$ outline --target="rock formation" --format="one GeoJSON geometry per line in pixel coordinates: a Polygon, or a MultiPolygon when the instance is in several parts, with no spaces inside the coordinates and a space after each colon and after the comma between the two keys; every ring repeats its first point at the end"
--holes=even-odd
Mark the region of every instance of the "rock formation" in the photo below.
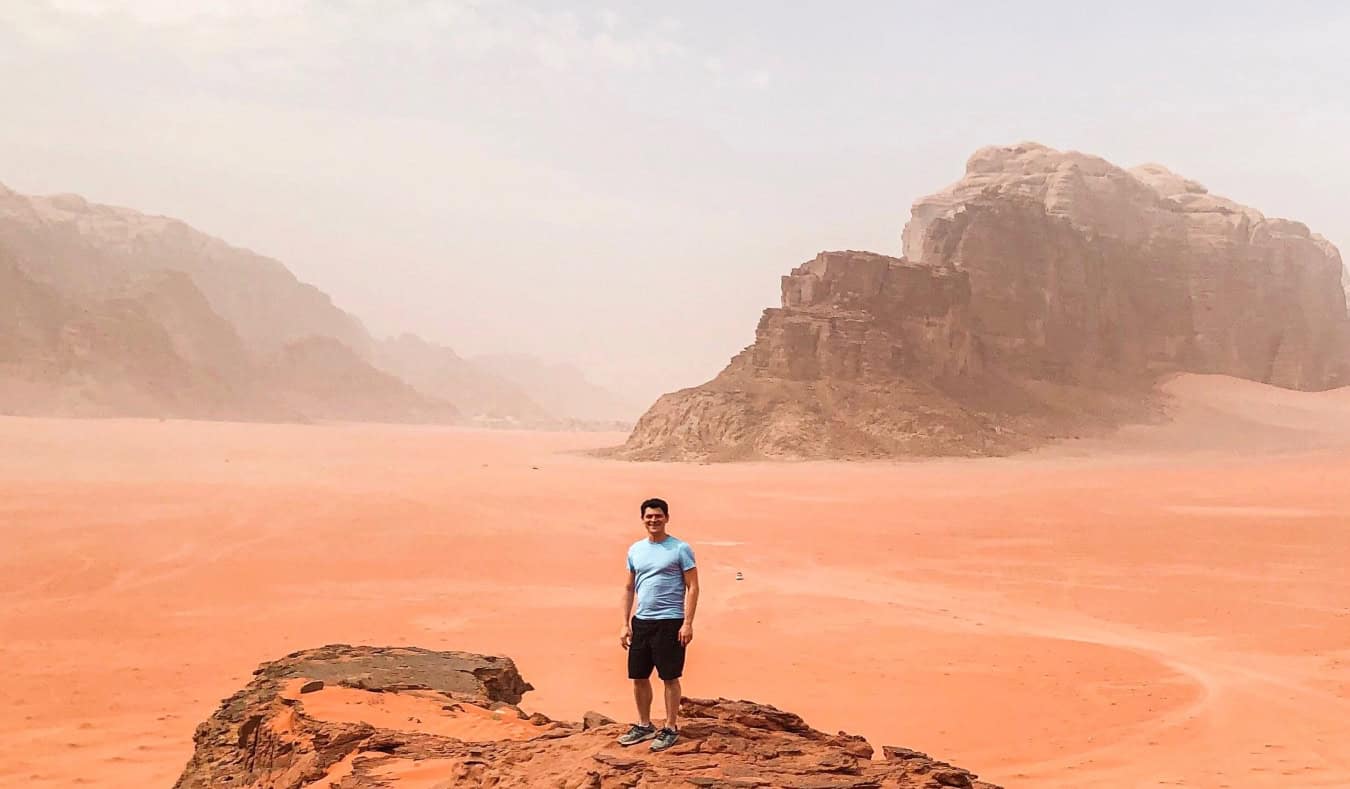
{"type": "Polygon", "coordinates": [[[873,761],[874,749],[861,737],[815,731],[794,714],[746,701],[684,699],[681,742],[665,753],[653,754],[644,748],[621,749],[614,740],[626,728],[594,713],[582,724],[555,722],[540,714],[527,715],[516,705],[530,688],[509,659],[407,648],[377,648],[334,645],[297,653],[258,668],[251,684],[225,701],[215,715],[196,729],[196,749],[175,789],[203,789],[227,786],[279,789],[354,789],[397,786],[534,787],[605,789],[612,787],[778,787],[806,789],[938,789],[942,787],[996,788],[967,771],[903,748],[884,747],[885,760],[873,761]]]}
{"type": "Polygon", "coordinates": [[[1225,374],[1294,389],[1319,390],[1347,384],[1346,317],[1341,258],[1334,246],[1299,222],[1266,218],[1256,210],[1208,193],[1203,187],[1155,164],[1126,171],[1095,157],[1027,144],[1005,148],[986,148],[971,156],[964,179],[942,192],[918,201],[902,236],[906,256],[933,266],[948,266],[969,272],[977,333],[1000,365],[1036,376],[1080,380],[1102,369],[1128,373],[1184,371],[1225,374]]]}
{"type": "Polygon", "coordinates": [[[26,414],[62,414],[84,416],[184,416],[221,417],[242,411],[257,415],[285,416],[279,408],[271,412],[248,379],[249,357],[230,326],[207,308],[202,296],[185,276],[169,274],[149,279],[138,288],[99,301],[69,296],[28,276],[0,248],[0,412],[26,414]]]}
{"type": "Polygon", "coordinates": [[[447,423],[457,421],[460,412],[451,403],[426,396],[399,378],[375,368],[345,344],[332,337],[312,337],[289,343],[270,359],[260,376],[261,383],[287,408],[314,420],[428,423],[447,423]]]}
{"type": "Polygon", "coordinates": [[[357,319],[333,306],[326,294],[298,280],[278,262],[211,238],[176,220],[88,202],[77,196],[27,197],[0,187],[0,280],[4,280],[8,308],[0,317],[0,326],[11,339],[0,351],[0,413],[273,420],[453,421],[459,416],[453,405],[423,395],[371,366],[366,357],[373,343],[357,319]]]}
{"type": "Polygon", "coordinates": [[[484,425],[501,424],[524,427],[549,425],[556,417],[526,394],[522,387],[462,357],[452,349],[432,343],[412,334],[406,334],[380,342],[376,348],[374,362],[379,368],[406,381],[425,395],[451,402],[470,419],[484,425]]]}
{"type": "Polygon", "coordinates": [[[601,429],[615,429],[615,423],[623,423],[626,430],[642,412],[642,407],[626,400],[621,396],[590,381],[580,369],[567,363],[549,363],[528,354],[491,354],[472,357],[472,362],[480,369],[488,371],[530,393],[531,397],[553,416],[573,424],[591,424],[601,429]]]}
{"type": "Polygon", "coordinates": [[[214,311],[191,277],[179,271],[160,271],[113,289],[100,298],[55,288],[30,276],[0,248],[0,413],[41,415],[164,417],[293,421],[345,419],[387,421],[454,421],[458,414],[450,404],[425,397],[401,381],[376,370],[336,338],[317,336],[291,342],[264,357],[252,353],[231,324],[214,311]]]}
{"type": "Polygon", "coordinates": [[[999,454],[1157,414],[1150,387],[1161,374],[1183,371],[1226,374],[1297,389],[1324,389],[1350,383],[1350,344],[1339,254],[1331,244],[1294,221],[1269,219],[1152,164],[1128,172],[1095,157],[1025,144],[978,151],[961,182],[917,202],[902,237],[904,259],[863,252],[825,252],[782,279],[782,308],[765,310],[752,344],[712,382],[664,396],[644,415],[618,455],[639,459],[702,459],[999,454]]]}
{"type": "Polygon", "coordinates": [[[484,426],[561,430],[629,430],[639,411],[614,393],[590,382],[580,370],[568,364],[551,364],[525,354],[486,355],[465,359],[450,348],[429,342],[409,333],[377,343],[374,362],[381,369],[401,378],[426,395],[453,403],[472,422],[484,426]]]}
{"type": "Polygon", "coordinates": [[[164,271],[177,271],[188,275],[215,312],[233,326],[251,352],[263,356],[277,351],[289,343],[316,335],[336,338],[365,358],[371,341],[358,319],[334,306],[326,293],[297,279],[281,262],[230,245],[171,218],[144,214],[130,209],[92,203],[77,195],[24,196],[0,185],[0,244],[34,279],[82,300],[98,300],[112,292],[164,271]]]}
{"type": "Polygon", "coordinates": [[[0,186],[0,307],[0,414],[171,417],[259,420],[461,421],[521,427],[577,426],[537,404],[520,386],[448,349],[409,335],[383,342],[373,339],[355,317],[336,307],[324,292],[299,280],[279,262],[227,244],[173,219],[90,202],[74,194],[31,198],[0,186]]]}

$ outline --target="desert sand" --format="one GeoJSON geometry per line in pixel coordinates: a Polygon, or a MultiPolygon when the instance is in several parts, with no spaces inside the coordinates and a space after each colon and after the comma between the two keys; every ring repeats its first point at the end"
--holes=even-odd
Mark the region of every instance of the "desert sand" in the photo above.
{"type": "Polygon", "coordinates": [[[617,636],[625,546],[643,535],[635,507],[644,496],[661,495],[672,501],[671,532],[695,545],[704,587],[685,684],[688,695],[750,698],[795,711],[815,726],[926,751],[1007,786],[1350,786],[1350,485],[1350,392],[1298,393],[1226,378],[1183,376],[1168,383],[1175,420],[1009,458],[885,463],[631,464],[590,457],[582,450],[620,443],[619,434],[495,432],[424,426],[247,424],[140,420],[0,419],[0,653],[8,686],[0,718],[0,786],[171,786],[192,751],[192,730],[263,661],[324,643],[406,644],[511,656],[534,687],[521,706],[556,718],[577,719],[589,708],[626,720],[631,708],[617,636]]]}

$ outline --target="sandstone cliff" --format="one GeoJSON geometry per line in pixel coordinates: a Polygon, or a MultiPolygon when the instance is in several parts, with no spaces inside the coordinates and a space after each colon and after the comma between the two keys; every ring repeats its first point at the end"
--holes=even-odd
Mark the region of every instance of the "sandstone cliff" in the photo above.
{"type": "Polygon", "coordinates": [[[259,381],[287,408],[312,420],[365,421],[419,423],[450,423],[458,420],[459,410],[451,403],[424,395],[403,380],[375,368],[338,340],[330,337],[311,337],[290,343],[269,359],[260,374],[259,381]]]}
{"type": "Polygon", "coordinates": [[[232,327],[205,307],[205,300],[186,277],[167,273],[101,300],[72,298],[26,275],[0,248],[0,413],[94,416],[161,416],[224,417],[241,411],[262,417],[286,418],[284,410],[270,407],[250,381],[250,361],[232,327]]]}
{"type": "Polygon", "coordinates": [[[1318,390],[1347,384],[1346,317],[1341,258],[1334,246],[1299,222],[1265,217],[1256,210],[1210,194],[1200,185],[1153,164],[1125,171],[1100,158],[1028,144],[979,150],[968,162],[965,178],[947,189],[917,202],[902,237],[906,257],[929,265],[959,268],[970,275],[977,333],[1001,365],[1037,376],[1079,380],[1103,369],[1132,373],[1182,371],[1226,374],[1295,389],[1318,390]]]}
{"type": "Polygon", "coordinates": [[[0,414],[171,417],[256,420],[474,421],[519,426],[555,426],[562,424],[514,384],[444,348],[408,335],[382,344],[374,340],[356,318],[336,307],[320,289],[300,281],[279,262],[233,246],[172,219],[90,202],[76,195],[28,196],[0,187],[0,336],[0,414]]]}
{"type": "Polygon", "coordinates": [[[827,789],[938,789],[942,787],[997,789],[964,770],[903,748],[884,747],[885,761],[872,761],[873,748],[860,737],[814,731],[798,717],[768,706],[743,701],[684,699],[681,743],[658,755],[642,748],[623,750],[613,741],[626,728],[591,713],[583,724],[552,721],[538,713],[528,716],[515,705],[530,688],[510,660],[453,652],[335,645],[297,653],[258,668],[254,680],[196,729],[196,749],[175,789],[263,786],[273,789],[355,789],[398,786],[615,788],[620,787],[771,787],[827,789]]]}
{"type": "Polygon", "coordinates": [[[962,181],[916,203],[902,237],[904,259],[862,252],[825,252],[783,278],[781,308],[765,310],[753,343],[708,384],[664,396],[644,415],[618,455],[638,459],[715,459],[1000,454],[1153,416],[1160,410],[1150,388],[1162,374],[1185,371],[1227,374],[1292,388],[1323,389],[1347,383],[1349,341],[1340,256],[1332,245],[1297,222],[1267,218],[1152,164],[1127,172],[1095,157],[1028,144],[980,150],[971,158],[962,181]]]}
{"type": "Polygon", "coordinates": [[[314,286],[301,282],[280,262],[228,244],[172,218],[145,214],[126,208],[92,203],[77,195],[26,196],[0,186],[0,244],[35,279],[76,298],[100,299],[110,292],[167,270],[188,274],[216,313],[231,324],[250,351],[263,355],[278,351],[288,343],[317,335],[337,338],[364,358],[370,354],[370,339],[358,319],[334,306],[327,295],[314,286]]]}
{"type": "Polygon", "coordinates": [[[251,354],[230,323],[214,312],[189,275],[174,271],[159,272],[112,290],[102,298],[61,292],[26,275],[0,248],[0,413],[94,417],[118,416],[290,421],[335,420],[450,422],[459,416],[453,405],[424,396],[396,378],[379,371],[334,337],[312,337],[294,341],[267,355],[251,354]]]}
{"type": "Polygon", "coordinates": [[[824,252],[782,279],[782,307],[765,310],[756,331],[756,340],[710,383],[663,396],[640,420],[618,455],[635,459],[734,460],[761,458],[873,457],[920,455],[989,455],[1027,449],[1052,438],[1081,434],[1104,421],[1145,417],[1151,405],[1139,386],[1124,380],[1112,391],[1091,391],[1061,383],[1019,377],[991,363],[987,349],[975,330],[969,275],[952,267],[931,267],[871,252],[824,252]]]}

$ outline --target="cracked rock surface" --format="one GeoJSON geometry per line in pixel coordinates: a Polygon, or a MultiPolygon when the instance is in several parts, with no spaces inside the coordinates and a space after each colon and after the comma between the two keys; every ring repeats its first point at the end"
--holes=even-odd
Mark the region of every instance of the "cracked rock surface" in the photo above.
{"type": "Polygon", "coordinates": [[[680,742],[659,755],[641,745],[625,750],[614,741],[627,727],[590,715],[586,724],[553,721],[540,714],[527,715],[516,705],[530,688],[508,658],[418,649],[332,645],[296,653],[259,667],[251,684],[223,702],[217,713],[197,728],[194,753],[175,788],[248,787],[255,789],[362,789],[368,787],[539,787],[607,789],[611,787],[781,787],[792,789],[936,789],[943,787],[997,789],[969,772],[905,748],[885,746],[882,760],[862,737],[816,731],[794,714],[749,701],[684,699],[680,742]]]}

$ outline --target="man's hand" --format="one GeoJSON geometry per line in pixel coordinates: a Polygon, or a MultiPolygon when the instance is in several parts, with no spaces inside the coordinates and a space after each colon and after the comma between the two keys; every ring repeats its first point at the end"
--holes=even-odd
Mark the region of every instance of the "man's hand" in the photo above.
{"type": "Polygon", "coordinates": [[[619,642],[621,646],[625,650],[629,648],[631,642],[632,634],[631,626],[625,625],[620,632],[619,642]]]}
{"type": "Polygon", "coordinates": [[[691,623],[687,622],[681,626],[678,635],[679,641],[682,646],[687,646],[693,639],[693,629],[691,623]]]}

